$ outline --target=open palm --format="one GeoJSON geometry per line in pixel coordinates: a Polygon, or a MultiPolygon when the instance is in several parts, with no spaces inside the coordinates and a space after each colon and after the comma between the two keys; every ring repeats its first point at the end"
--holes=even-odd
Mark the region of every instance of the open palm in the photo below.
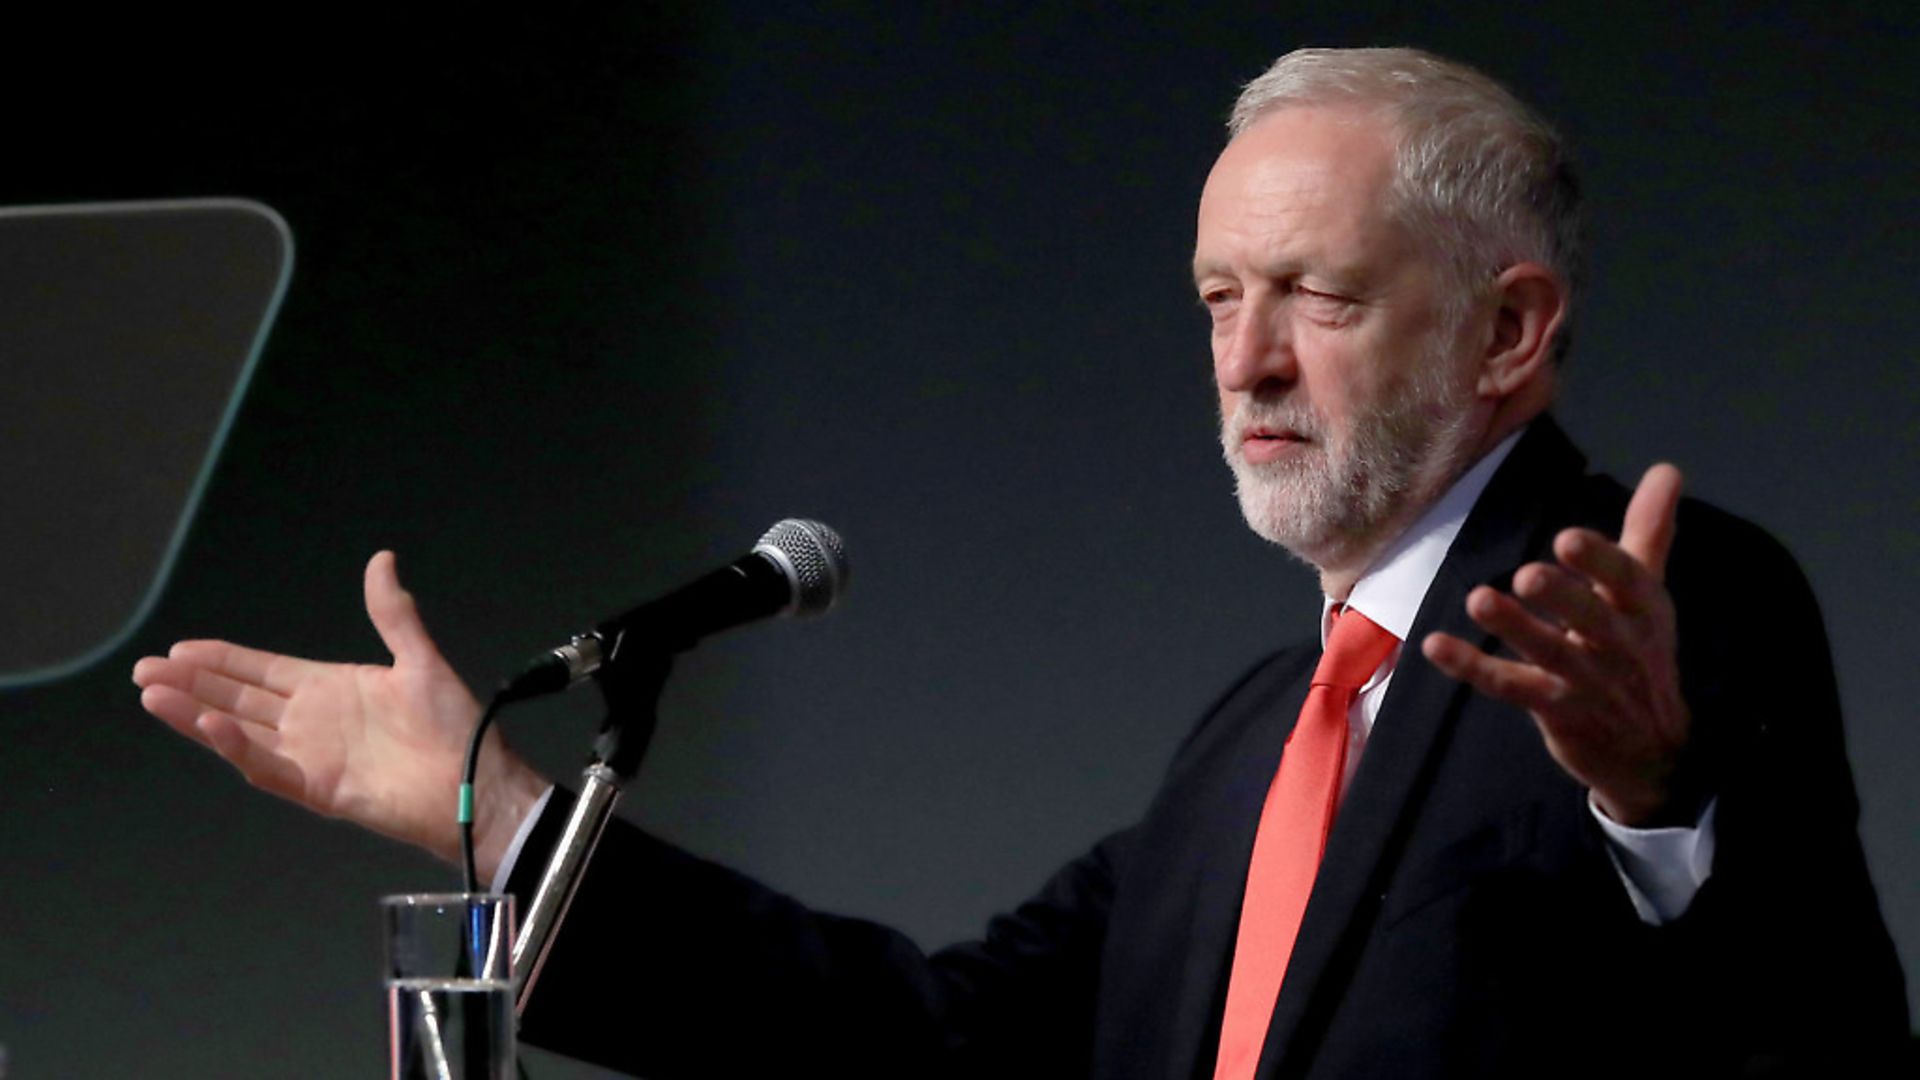
{"type": "MultiPolygon", "coordinates": [[[[165,657],[142,658],[133,669],[143,707],[179,732],[213,749],[256,786],[320,813],[347,819],[452,860],[459,851],[455,809],[465,745],[480,711],[476,700],[428,636],[412,597],[401,588],[391,551],[372,557],[364,575],[367,611],[393,658],[392,666],[321,662],[262,651],[222,641],[198,640],[176,643],[165,657]]],[[[496,735],[490,735],[488,755],[498,761],[505,752],[496,735]]]]}

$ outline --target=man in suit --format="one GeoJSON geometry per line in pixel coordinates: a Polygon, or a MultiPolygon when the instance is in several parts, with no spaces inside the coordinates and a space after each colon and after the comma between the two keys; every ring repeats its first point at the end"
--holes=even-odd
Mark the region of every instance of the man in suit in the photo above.
{"type": "MultiPolygon", "coordinates": [[[[1247,87],[1199,204],[1195,286],[1210,315],[1224,445],[1250,526],[1316,568],[1326,597],[1319,643],[1276,653],[1229,691],[1185,742],[1145,819],[1095,847],[979,941],[925,957],[898,933],[818,913],[621,825],[610,830],[523,1020],[528,1039],[648,1075],[740,1075],[810,1066],[851,1075],[1182,1077],[1774,1074],[1878,1066],[1903,1038],[1905,991],[1861,857],[1830,664],[1816,606],[1792,561],[1753,527],[1680,497],[1678,471],[1657,465],[1632,492],[1594,476],[1548,415],[1580,270],[1577,190],[1557,136],[1501,88],[1472,70],[1411,50],[1299,51],[1247,87]]],[[[223,754],[262,787],[450,855],[455,841],[440,816],[476,706],[433,647],[384,554],[368,565],[368,607],[396,659],[392,669],[339,668],[206,641],[136,667],[147,709],[223,754]]],[[[478,860],[525,890],[568,802],[495,741],[483,757],[478,860]]]]}

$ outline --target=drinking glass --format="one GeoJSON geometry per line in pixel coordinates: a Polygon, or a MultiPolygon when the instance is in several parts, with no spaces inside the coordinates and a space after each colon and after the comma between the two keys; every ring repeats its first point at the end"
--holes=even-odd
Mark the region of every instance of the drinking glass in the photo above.
{"type": "Polygon", "coordinates": [[[513,928],[512,897],[492,894],[401,894],[382,899],[387,959],[385,978],[388,998],[390,1077],[394,1080],[514,1080],[516,1066],[515,1025],[511,963],[513,928]]]}

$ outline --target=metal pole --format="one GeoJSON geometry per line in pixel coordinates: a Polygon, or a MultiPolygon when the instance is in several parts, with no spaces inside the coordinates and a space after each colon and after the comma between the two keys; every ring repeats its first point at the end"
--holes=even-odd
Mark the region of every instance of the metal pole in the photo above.
{"type": "Polygon", "coordinates": [[[545,868],[515,942],[513,957],[516,1015],[523,1013],[559,928],[620,793],[620,776],[603,762],[595,761],[584,770],[581,790],[558,843],[545,868]]]}

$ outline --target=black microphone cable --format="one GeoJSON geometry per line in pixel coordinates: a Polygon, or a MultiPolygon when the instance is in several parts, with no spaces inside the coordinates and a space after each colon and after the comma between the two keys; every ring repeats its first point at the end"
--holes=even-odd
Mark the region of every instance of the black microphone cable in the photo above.
{"type": "Polygon", "coordinates": [[[477,723],[467,746],[458,798],[457,819],[460,833],[464,891],[470,894],[479,892],[473,840],[474,785],[478,760],[484,736],[502,705],[509,699],[504,686],[492,698],[477,723]]]}

